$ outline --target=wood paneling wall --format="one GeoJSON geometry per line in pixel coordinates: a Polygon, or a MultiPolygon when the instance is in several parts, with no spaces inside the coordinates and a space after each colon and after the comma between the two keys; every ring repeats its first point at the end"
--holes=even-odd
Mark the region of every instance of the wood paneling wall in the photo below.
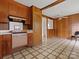
{"type": "Polygon", "coordinates": [[[57,27],[56,29],[58,38],[59,37],[63,37],[64,38],[69,36],[69,31],[70,33],[69,29],[70,25],[69,27],[70,22],[69,24],[69,19],[64,19],[60,20],[57,20],[56,28],[57,27]]]}
{"type": "Polygon", "coordinates": [[[76,14],[68,16],[68,18],[62,18],[60,21],[59,19],[55,20],[55,35],[58,37],[65,38],[69,38],[73,35],[74,35],[75,30],[76,31],[79,31],[79,14],[76,14]]]}
{"type": "Polygon", "coordinates": [[[57,37],[65,38],[69,38],[70,36],[70,31],[71,33],[70,28],[70,23],[71,25],[70,20],[69,18],[62,18],[60,21],[59,19],[57,20],[56,21],[55,27],[56,26],[55,32],[57,37]]]}
{"type": "Polygon", "coordinates": [[[71,30],[70,28],[71,31],[71,35],[75,35],[73,34],[77,31],[79,31],[79,14],[74,14],[76,15],[72,15],[70,16],[71,26],[71,30]]]}
{"type": "Polygon", "coordinates": [[[47,34],[48,38],[52,38],[55,37],[55,21],[56,20],[50,19],[53,20],[53,29],[47,29],[47,34]]]}
{"type": "Polygon", "coordinates": [[[54,19],[46,16],[42,16],[45,17],[47,20],[47,37],[48,39],[54,37],[55,35],[55,23],[56,23],[54,19]],[[54,20],[53,21],[53,27],[54,25],[53,29],[48,29],[48,19],[54,20]]]}
{"type": "Polygon", "coordinates": [[[47,34],[48,38],[51,38],[55,36],[54,29],[47,29],[47,34]]]}

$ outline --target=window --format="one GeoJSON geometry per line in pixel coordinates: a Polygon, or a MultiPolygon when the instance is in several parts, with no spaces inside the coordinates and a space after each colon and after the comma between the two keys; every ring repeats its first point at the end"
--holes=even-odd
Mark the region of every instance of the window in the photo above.
{"type": "Polygon", "coordinates": [[[53,29],[53,20],[52,19],[48,19],[48,29],[53,29]]]}

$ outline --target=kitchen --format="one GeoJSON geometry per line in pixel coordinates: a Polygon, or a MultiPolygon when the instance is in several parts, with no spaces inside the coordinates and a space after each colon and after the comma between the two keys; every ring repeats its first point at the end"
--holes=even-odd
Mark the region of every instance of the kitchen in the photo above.
{"type": "Polygon", "coordinates": [[[79,4],[79,0],[0,0],[0,59],[79,59],[79,41],[79,36],[75,36],[79,34],[79,4]]]}
{"type": "Polygon", "coordinates": [[[40,20],[39,19],[43,18],[42,17],[42,13],[40,9],[36,7],[32,6],[33,7],[28,7],[19,3],[14,1],[15,0],[1,0],[0,3],[0,44],[1,42],[0,47],[0,59],[4,58],[2,57],[12,53],[13,51],[19,48],[24,46],[31,47],[34,45],[37,45],[41,43],[41,40],[39,39],[43,38],[41,36],[43,35],[40,35],[42,31],[41,26],[42,25],[37,26],[39,25],[35,25],[35,22],[40,22],[37,24],[41,24],[43,22],[40,20]],[[38,32],[37,30],[39,29],[40,31],[38,32]],[[34,20],[37,19],[38,19],[38,20],[34,20]],[[38,35],[37,37],[35,36],[38,35]],[[39,40],[36,40],[37,39],[39,40]]]}

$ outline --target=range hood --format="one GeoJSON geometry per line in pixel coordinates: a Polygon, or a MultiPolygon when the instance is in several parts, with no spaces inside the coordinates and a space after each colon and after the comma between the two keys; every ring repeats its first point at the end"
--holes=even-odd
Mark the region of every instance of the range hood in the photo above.
{"type": "Polygon", "coordinates": [[[11,21],[16,21],[17,22],[26,21],[27,19],[19,17],[12,16],[8,16],[10,22],[11,21]]]}

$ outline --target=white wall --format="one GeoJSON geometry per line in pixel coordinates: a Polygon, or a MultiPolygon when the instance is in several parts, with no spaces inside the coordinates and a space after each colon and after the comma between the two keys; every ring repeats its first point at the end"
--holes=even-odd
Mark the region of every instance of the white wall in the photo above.
{"type": "Polygon", "coordinates": [[[47,41],[47,19],[44,17],[42,17],[42,43],[46,43],[47,41]]]}

